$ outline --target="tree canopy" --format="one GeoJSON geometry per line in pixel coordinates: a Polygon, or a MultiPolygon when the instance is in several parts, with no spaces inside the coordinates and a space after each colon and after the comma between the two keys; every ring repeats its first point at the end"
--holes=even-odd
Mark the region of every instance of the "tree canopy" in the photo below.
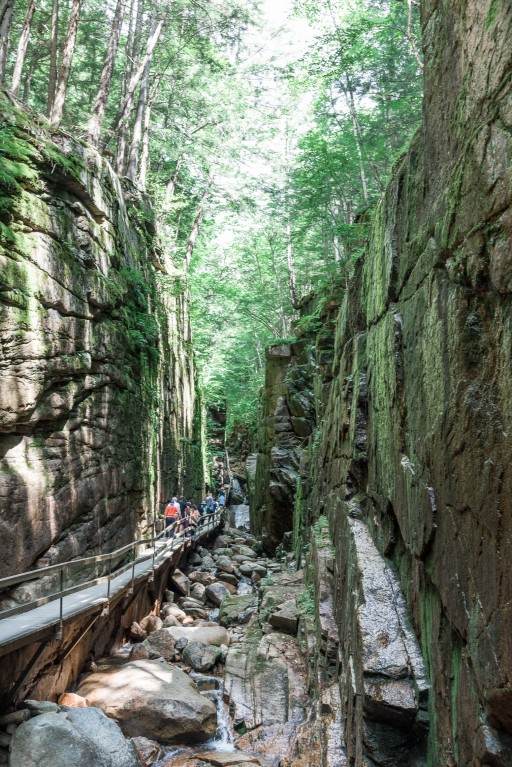
{"type": "Polygon", "coordinates": [[[395,163],[419,124],[422,82],[416,0],[280,0],[280,19],[269,20],[270,3],[253,0],[102,0],[1,0],[0,5],[0,78],[4,86],[31,108],[46,115],[53,126],[68,130],[98,147],[118,171],[151,196],[158,217],[166,267],[173,273],[186,275],[190,290],[196,354],[207,400],[226,403],[229,424],[254,419],[264,365],[265,347],[274,339],[292,336],[301,300],[313,290],[346,280],[362,249],[372,209],[395,163]]]}

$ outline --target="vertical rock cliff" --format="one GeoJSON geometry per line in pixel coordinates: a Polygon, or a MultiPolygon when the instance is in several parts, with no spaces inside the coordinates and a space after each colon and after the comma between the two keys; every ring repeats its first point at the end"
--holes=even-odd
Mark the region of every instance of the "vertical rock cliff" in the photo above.
{"type": "MultiPolygon", "coordinates": [[[[422,17],[425,64],[424,125],[397,166],[390,185],[375,212],[368,249],[344,298],[336,323],[333,360],[328,370],[317,370],[317,385],[327,396],[315,398],[319,431],[302,455],[301,486],[296,508],[296,533],[324,515],[332,547],[332,612],[339,646],[327,673],[340,684],[345,742],[350,763],[372,765],[510,765],[512,758],[512,584],[507,553],[512,535],[511,361],[512,315],[512,183],[510,158],[512,153],[512,6],[499,0],[471,3],[423,0],[422,17]]],[[[308,561],[317,604],[317,620],[321,630],[321,588],[313,543],[308,561]]]]}
{"type": "Polygon", "coordinates": [[[20,110],[4,97],[1,102],[0,183],[0,368],[2,380],[0,408],[0,574],[12,574],[38,564],[52,564],[74,557],[112,550],[150,530],[161,501],[178,490],[197,495],[202,491],[201,407],[192,357],[186,281],[167,262],[159,247],[153,214],[148,201],[114,174],[107,160],[82,142],[64,133],[50,135],[47,122],[20,110]]]}

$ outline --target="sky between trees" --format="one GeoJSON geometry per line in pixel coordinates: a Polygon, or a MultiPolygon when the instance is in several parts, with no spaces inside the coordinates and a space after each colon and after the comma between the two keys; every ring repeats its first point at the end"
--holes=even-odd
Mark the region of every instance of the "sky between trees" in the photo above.
{"type": "Polygon", "coordinates": [[[190,288],[196,355],[207,399],[227,404],[229,424],[254,421],[264,365],[265,347],[273,339],[293,336],[300,301],[313,290],[342,289],[363,246],[372,208],[383,190],[392,167],[419,124],[422,87],[418,0],[156,0],[0,0],[0,76],[5,86],[30,107],[46,115],[54,127],[72,131],[108,156],[116,170],[150,195],[160,222],[160,235],[170,271],[187,274],[190,288]]]}

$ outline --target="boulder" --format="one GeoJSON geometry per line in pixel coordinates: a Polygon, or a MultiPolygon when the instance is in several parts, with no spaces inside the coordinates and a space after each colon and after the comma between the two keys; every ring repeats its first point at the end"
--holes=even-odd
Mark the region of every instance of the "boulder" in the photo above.
{"type": "Polygon", "coordinates": [[[175,626],[180,626],[181,624],[179,620],[173,615],[167,615],[164,620],[163,623],[163,628],[167,628],[175,626]]]}
{"type": "MultiPolygon", "coordinates": [[[[75,767],[103,767],[106,763],[103,759],[96,744],[74,727],[71,722],[55,712],[50,712],[36,716],[16,728],[11,741],[10,767],[58,767],[69,767],[71,761],[75,767]]],[[[107,766],[113,767],[110,761],[107,766]]]]}
{"type": "Polygon", "coordinates": [[[225,628],[218,626],[200,626],[173,628],[169,629],[169,634],[170,632],[176,641],[185,638],[190,641],[200,641],[204,643],[219,646],[223,644],[229,646],[230,642],[229,634],[225,628]]]}
{"type": "Polygon", "coordinates": [[[276,611],[272,612],[269,617],[268,621],[272,627],[295,636],[297,634],[299,613],[295,599],[291,599],[278,607],[276,611]]]}
{"type": "Polygon", "coordinates": [[[196,552],[191,552],[188,558],[188,564],[193,566],[196,565],[201,565],[202,563],[202,559],[200,555],[196,552]]]}
{"type": "Polygon", "coordinates": [[[145,660],[149,659],[150,655],[149,650],[143,643],[138,643],[132,647],[130,652],[129,659],[131,661],[141,660],[145,660]]]}
{"type": "Polygon", "coordinates": [[[217,566],[217,570],[220,570],[225,573],[232,573],[234,569],[235,569],[230,557],[218,557],[215,561],[217,566]]]}
{"type": "Polygon", "coordinates": [[[231,543],[231,539],[230,536],[224,534],[220,534],[222,535],[217,536],[213,546],[214,550],[225,547],[231,543]]]}
{"type": "Polygon", "coordinates": [[[256,596],[251,594],[240,596],[230,596],[223,601],[220,607],[220,613],[219,620],[221,624],[226,627],[248,623],[251,617],[257,609],[257,600],[256,596]]]}
{"type": "Polygon", "coordinates": [[[170,605],[168,609],[167,608],[167,613],[166,617],[171,616],[175,617],[180,622],[186,617],[186,613],[182,609],[176,605],[170,605]]]}
{"type": "Polygon", "coordinates": [[[226,597],[231,595],[226,585],[219,582],[206,586],[206,594],[207,598],[217,606],[220,606],[223,601],[226,597]]]}
{"type": "Polygon", "coordinates": [[[135,752],[142,766],[143,767],[151,767],[160,757],[162,753],[162,749],[158,743],[142,736],[132,738],[131,741],[135,752]]]}
{"type": "Polygon", "coordinates": [[[93,743],[100,751],[105,764],[114,767],[138,767],[136,755],[131,745],[124,737],[118,724],[107,717],[101,709],[93,707],[80,708],[72,707],[66,710],[66,716],[73,726],[93,743]]]}
{"type": "Polygon", "coordinates": [[[158,631],[152,633],[142,644],[148,651],[148,658],[157,658],[162,657],[169,662],[174,659],[175,649],[175,640],[167,628],[163,628],[158,631]]]}
{"type": "Polygon", "coordinates": [[[23,706],[29,709],[33,717],[34,716],[38,716],[45,713],[56,713],[60,711],[60,706],[56,703],[49,701],[40,701],[28,699],[23,702],[23,706]]]}
{"type": "MultiPolygon", "coordinates": [[[[202,608],[190,607],[192,608],[187,608],[187,618],[192,618],[192,620],[202,619],[203,620],[208,620],[208,613],[206,609],[202,608]]],[[[182,625],[186,625],[189,621],[184,620],[182,625]]]]}
{"type": "Polygon", "coordinates": [[[186,576],[177,568],[173,573],[171,577],[171,583],[172,585],[178,593],[184,596],[188,596],[190,592],[190,582],[187,576],[186,576]]]}
{"type": "Polygon", "coordinates": [[[216,579],[214,575],[210,573],[206,572],[198,571],[194,571],[188,576],[191,583],[199,583],[205,586],[215,583],[216,579]]]}
{"type": "Polygon", "coordinates": [[[195,583],[191,589],[191,596],[199,601],[204,603],[206,600],[205,592],[206,586],[201,583],[197,582],[199,583],[195,583]]]}
{"type": "Polygon", "coordinates": [[[31,718],[31,712],[26,708],[0,716],[0,726],[4,727],[7,725],[18,725],[27,720],[31,718]]]}
{"type": "Polygon", "coordinates": [[[179,601],[179,605],[182,610],[186,611],[192,608],[201,608],[204,606],[203,602],[191,597],[182,597],[179,601]]]}
{"type": "Polygon", "coordinates": [[[165,591],[163,596],[164,602],[169,603],[173,603],[174,601],[174,594],[175,593],[168,589],[165,591]]]}
{"type": "Polygon", "coordinates": [[[196,671],[203,673],[212,669],[221,657],[221,648],[215,645],[209,645],[199,641],[189,641],[183,651],[183,660],[196,671]]]}
{"type": "Polygon", "coordinates": [[[88,706],[88,703],[86,699],[74,693],[67,692],[59,696],[58,702],[60,706],[71,707],[83,708],[88,706]]]}
{"type": "Polygon", "coordinates": [[[207,569],[213,569],[215,566],[215,562],[213,558],[209,555],[202,558],[202,566],[207,569]]]}
{"type": "Polygon", "coordinates": [[[257,559],[257,554],[253,549],[248,546],[244,545],[238,545],[233,547],[234,553],[238,555],[242,555],[248,559],[257,559]]]}
{"type": "MultiPolygon", "coordinates": [[[[216,729],[216,707],[197,691],[196,686],[186,674],[175,667],[170,667],[153,660],[132,662],[90,675],[79,687],[78,692],[86,697],[91,705],[98,706],[109,716],[118,721],[125,735],[136,736],[140,734],[164,742],[200,742],[212,737],[216,729]]],[[[167,631],[180,631],[176,628],[167,631]]]]}
{"type": "Polygon", "coordinates": [[[228,573],[220,571],[217,574],[218,579],[224,583],[228,583],[234,586],[238,586],[239,578],[233,573],[228,573]]]}
{"type": "Polygon", "coordinates": [[[142,642],[147,637],[147,633],[137,622],[133,622],[130,627],[128,634],[130,640],[137,642],[142,642]]]}
{"type": "Polygon", "coordinates": [[[155,615],[149,615],[140,620],[140,628],[148,635],[154,632],[159,630],[163,628],[163,623],[160,617],[155,615]]]}

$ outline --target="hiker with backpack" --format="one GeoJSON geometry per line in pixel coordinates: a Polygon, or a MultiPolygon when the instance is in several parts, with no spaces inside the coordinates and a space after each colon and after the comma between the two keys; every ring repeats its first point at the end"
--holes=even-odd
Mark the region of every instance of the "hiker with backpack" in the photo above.
{"type": "Polygon", "coordinates": [[[176,498],[170,498],[164,512],[166,533],[165,532],[165,537],[169,539],[173,537],[176,531],[176,527],[170,527],[181,518],[180,508],[177,502],[176,498]]]}

